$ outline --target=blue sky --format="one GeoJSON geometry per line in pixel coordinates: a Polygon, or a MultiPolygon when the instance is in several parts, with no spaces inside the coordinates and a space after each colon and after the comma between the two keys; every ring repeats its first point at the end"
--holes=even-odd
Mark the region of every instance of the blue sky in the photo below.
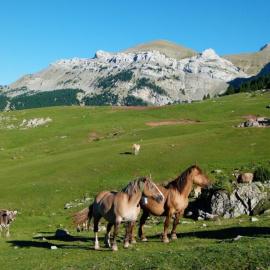
{"type": "Polygon", "coordinates": [[[0,33],[0,85],[7,85],[15,81],[22,75],[34,73],[46,68],[53,62],[59,59],[69,59],[74,57],[85,58],[92,58],[97,50],[101,49],[105,51],[116,52],[138,44],[159,39],[164,39],[200,52],[212,47],[218,55],[222,55],[253,52],[258,51],[261,47],[270,42],[270,21],[269,16],[270,0],[204,0],[101,0],[97,1],[93,0],[10,0],[6,1],[0,0],[0,16],[1,20],[0,33]]]}

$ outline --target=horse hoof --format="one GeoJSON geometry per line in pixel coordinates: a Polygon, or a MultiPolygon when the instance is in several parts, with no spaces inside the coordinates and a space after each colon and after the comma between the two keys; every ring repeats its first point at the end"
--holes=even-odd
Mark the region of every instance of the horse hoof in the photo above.
{"type": "Polygon", "coordinates": [[[113,246],[112,249],[112,251],[116,252],[117,250],[118,252],[118,247],[117,246],[113,246]]]}
{"type": "Polygon", "coordinates": [[[124,249],[128,249],[132,248],[132,245],[124,245],[124,249]]]}
{"type": "Polygon", "coordinates": [[[168,238],[163,238],[163,243],[169,243],[170,242],[168,238]]]}
{"type": "Polygon", "coordinates": [[[176,234],[172,234],[171,237],[172,241],[173,240],[177,239],[177,235],[176,234]]]}
{"type": "Polygon", "coordinates": [[[100,250],[100,247],[99,246],[95,246],[94,249],[96,250],[100,250]]]}
{"type": "Polygon", "coordinates": [[[141,238],[141,242],[147,242],[149,240],[145,237],[143,238],[141,238]]]}
{"type": "Polygon", "coordinates": [[[136,242],[136,239],[132,239],[131,242],[133,244],[137,243],[136,242]]]}

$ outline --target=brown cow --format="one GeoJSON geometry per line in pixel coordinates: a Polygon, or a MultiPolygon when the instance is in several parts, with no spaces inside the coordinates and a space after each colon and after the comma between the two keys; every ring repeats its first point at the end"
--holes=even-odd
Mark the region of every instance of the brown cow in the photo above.
{"type": "Polygon", "coordinates": [[[1,237],[2,227],[6,229],[7,233],[6,232],[6,237],[8,237],[10,236],[9,229],[10,223],[15,220],[15,217],[14,217],[17,213],[17,211],[0,210],[0,235],[1,237]]]}
{"type": "Polygon", "coordinates": [[[245,173],[241,174],[235,173],[234,175],[237,180],[238,183],[251,183],[253,179],[253,174],[251,173],[245,173]]]}

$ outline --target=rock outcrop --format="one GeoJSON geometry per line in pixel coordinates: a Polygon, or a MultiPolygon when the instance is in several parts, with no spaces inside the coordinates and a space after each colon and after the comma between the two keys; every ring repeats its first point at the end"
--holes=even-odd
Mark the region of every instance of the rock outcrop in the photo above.
{"type": "Polygon", "coordinates": [[[230,193],[222,190],[219,190],[207,192],[202,192],[202,196],[201,196],[194,202],[190,204],[186,210],[187,215],[191,216],[196,219],[216,219],[217,217],[221,217],[226,219],[231,218],[236,218],[243,215],[255,215],[263,213],[267,208],[270,204],[270,192],[269,194],[270,186],[270,182],[263,184],[260,182],[255,182],[248,184],[238,184],[234,190],[230,193]]]}
{"type": "Polygon", "coordinates": [[[212,49],[208,49],[200,54],[187,58],[182,59],[170,57],[157,50],[141,51],[140,52],[132,50],[129,52],[109,53],[101,50],[97,51],[94,58],[90,59],[73,58],[69,60],[59,60],[53,63],[47,68],[34,74],[23,76],[2,90],[11,97],[23,94],[69,88],[84,90],[84,96],[89,96],[95,94],[99,94],[106,90],[119,95],[120,99],[130,95],[141,98],[153,105],[163,105],[171,103],[189,102],[193,100],[200,100],[207,95],[214,96],[226,91],[228,85],[227,82],[239,77],[244,78],[248,76],[229,61],[219,56],[212,49]],[[158,87],[163,90],[158,92],[153,88],[148,85],[138,85],[138,80],[142,78],[147,78],[151,84],[158,87]],[[121,78],[117,78],[117,74],[128,71],[133,73],[131,79],[127,80],[121,80],[121,78]],[[101,81],[109,77],[116,78],[113,85],[109,87],[100,84],[101,81]]]}
{"type": "Polygon", "coordinates": [[[242,123],[236,127],[266,127],[270,126],[270,120],[269,120],[264,117],[260,118],[253,119],[255,118],[253,118],[249,119],[243,123],[242,123]]]}
{"type": "Polygon", "coordinates": [[[211,200],[211,206],[210,204],[212,214],[221,216],[224,218],[234,218],[238,217],[242,215],[252,215],[254,210],[258,204],[262,199],[267,199],[270,195],[264,190],[270,187],[269,183],[264,185],[259,182],[254,183],[246,184],[239,184],[235,190],[230,194],[226,194],[225,192],[217,191],[212,195],[211,200]]]}

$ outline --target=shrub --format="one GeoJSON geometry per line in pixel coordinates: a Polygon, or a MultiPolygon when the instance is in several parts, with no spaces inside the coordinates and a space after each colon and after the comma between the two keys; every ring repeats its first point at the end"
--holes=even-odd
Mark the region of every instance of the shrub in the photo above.
{"type": "Polygon", "coordinates": [[[254,173],[254,181],[264,182],[268,180],[270,180],[270,172],[268,168],[264,167],[260,167],[256,169],[254,173]]]}

